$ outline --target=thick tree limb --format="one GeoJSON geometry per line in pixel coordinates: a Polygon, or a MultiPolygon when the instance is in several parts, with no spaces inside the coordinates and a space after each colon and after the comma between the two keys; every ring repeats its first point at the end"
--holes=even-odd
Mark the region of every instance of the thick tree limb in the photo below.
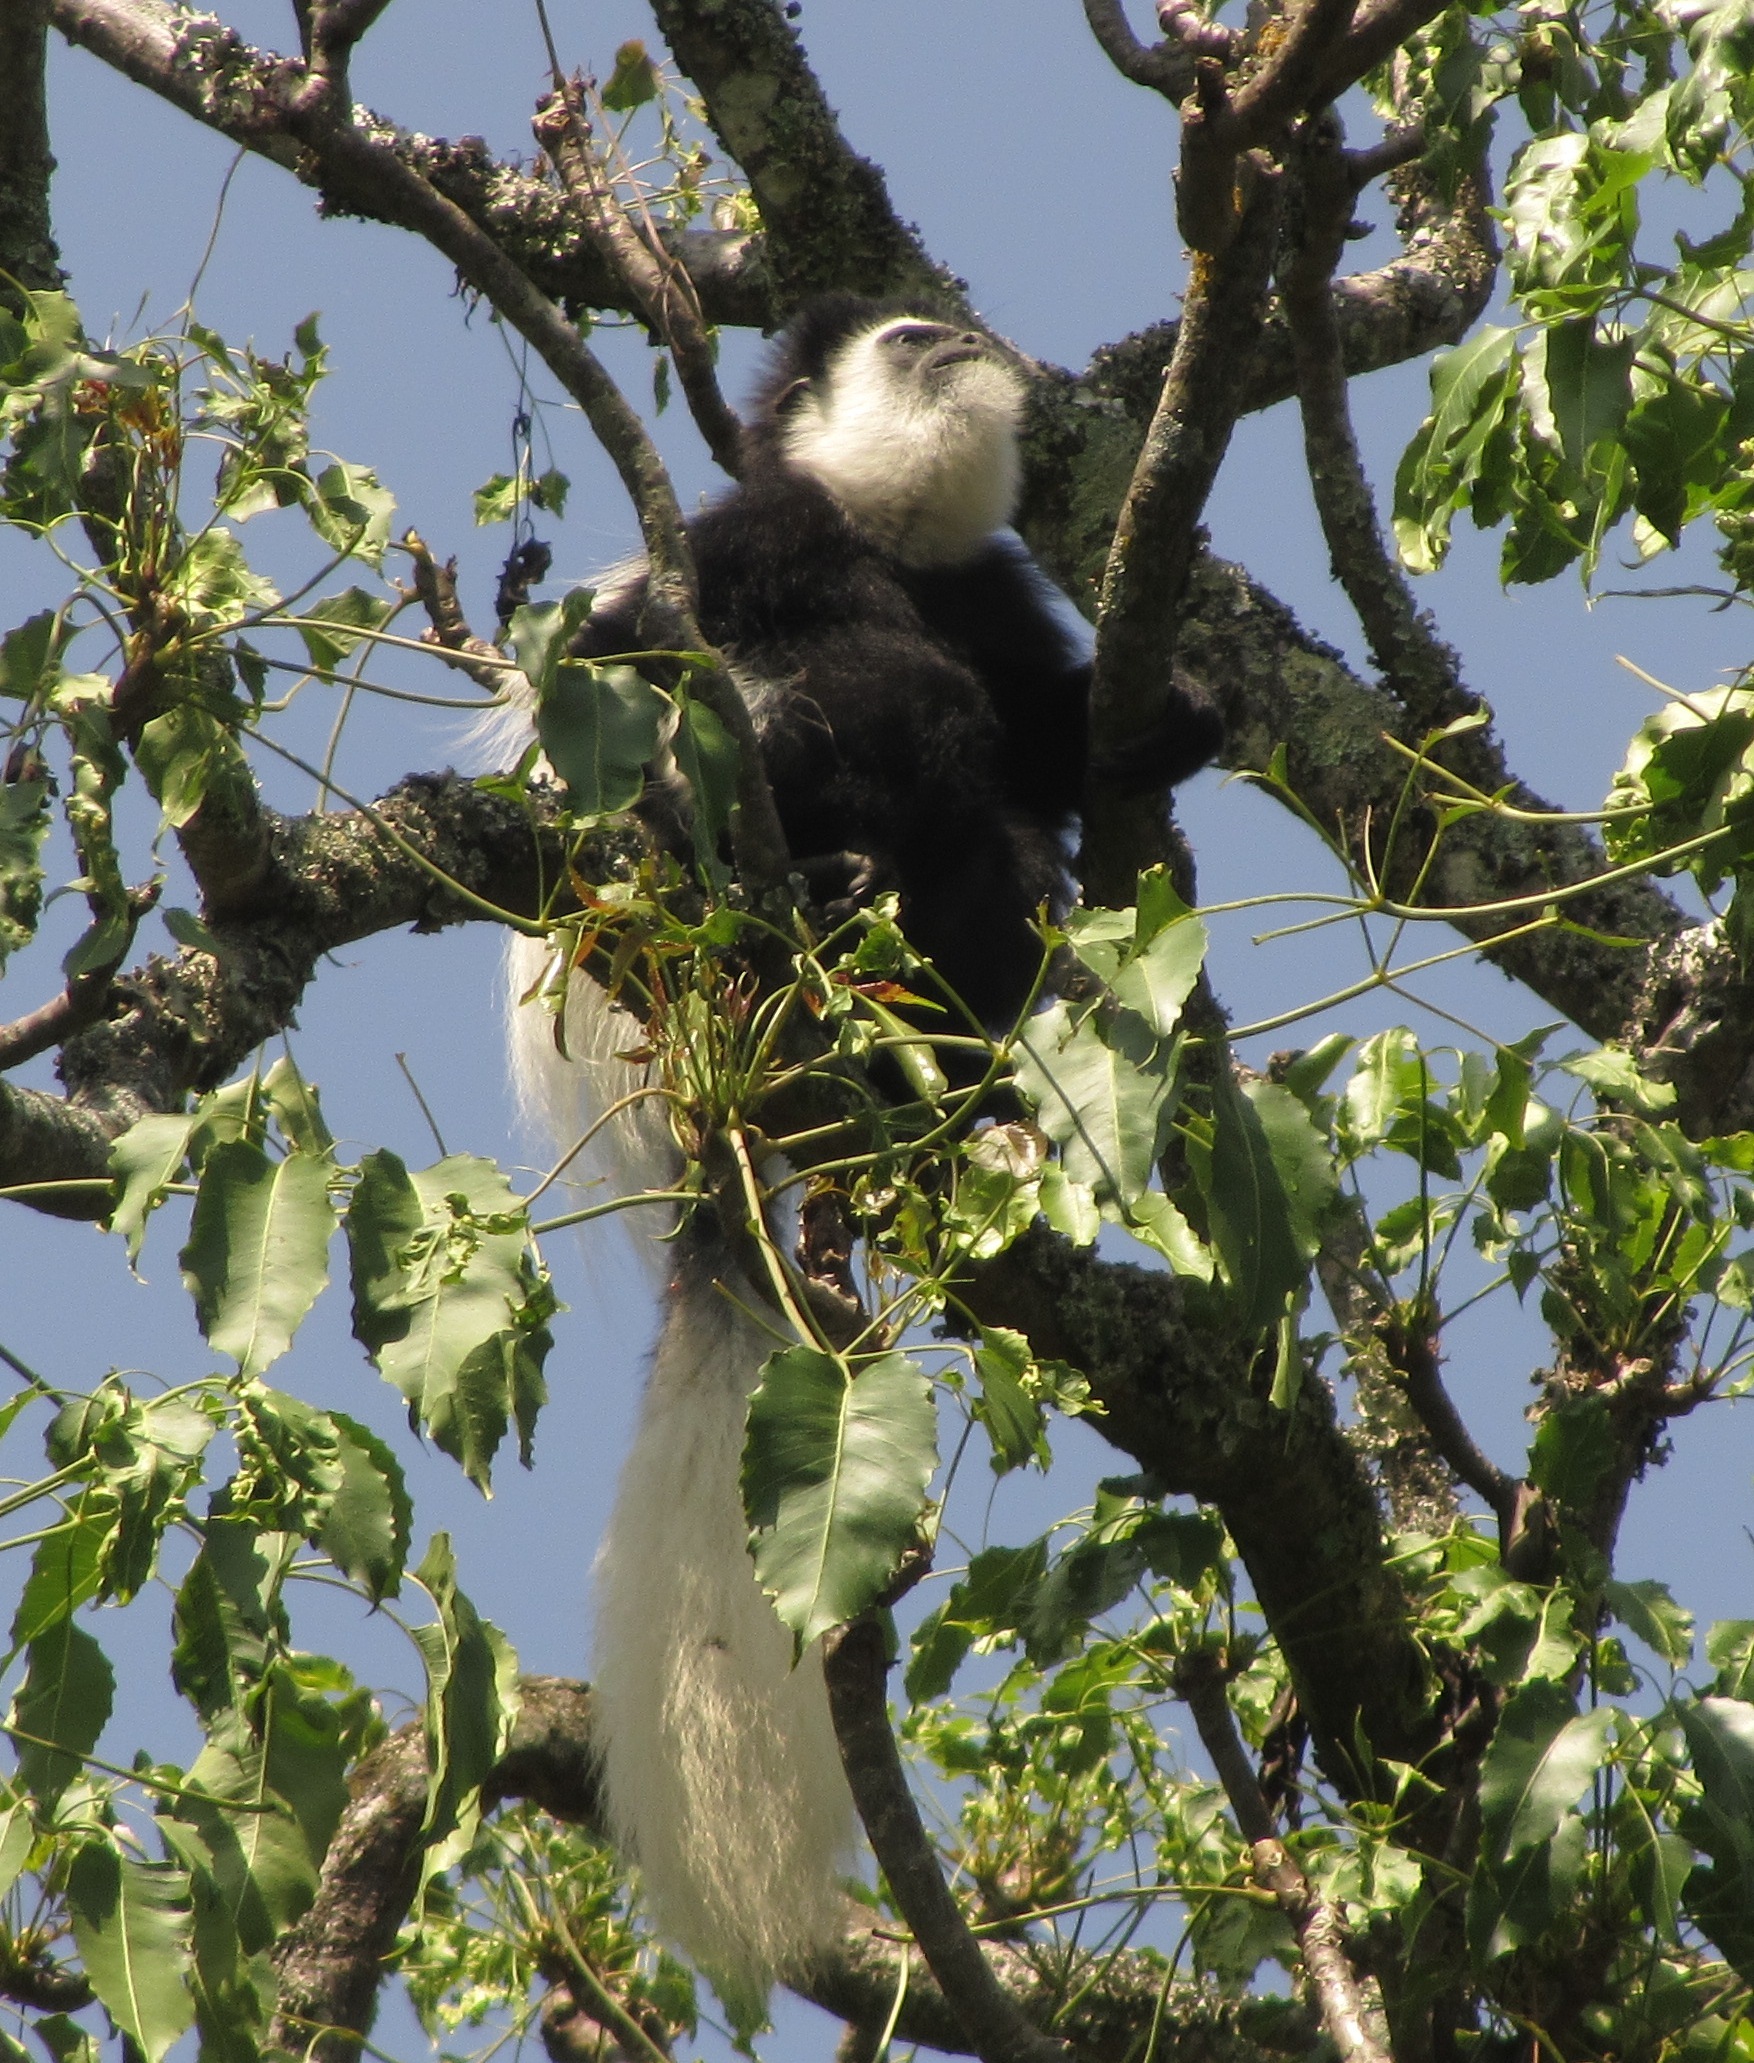
{"type": "MultiPolygon", "coordinates": [[[[270,858],[251,909],[235,911],[212,927],[222,955],[186,951],[114,980],[108,1017],[67,1041],[60,1058],[65,1099],[0,1082],[0,1190],[63,1181],[81,1186],[19,1198],[55,1215],[91,1219],[106,1214],[108,1143],[142,1115],[180,1108],[188,1094],[218,1085],[263,1041],[286,1027],[321,957],[354,940],[406,924],[427,931],[501,910],[532,917],[542,906],[545,884],[563,878],[567,854],[539,828],[552,799],[536,795],[536,817],[454,775],[409,777],[370,812],[287,819],[270,814],[270,858]]],[[[610,872],[641,849],[632,833],[593,839],[578,864],[610,872]]]]}
{"type": "Polygon", "coordinates": [[[925,253],[916,234],[896,218],[880,168],[850,149],[792,27],[772,0],[652,0],[654,18],[677,62],[699,89],[716,136],[747,176],[766,232],[766,255],[781,306],[789,307],[806,294],[836,288],[915,298],[950,315],[966,307],[957,283],[925,253]]]}
{"type": "Polygon", "coordinates": [[[1317,1894],[1281,1839],[1256,1773],[1238,1734],[1216,1658],[1198,1651],[1185,1658],[1177,1673],[1177,1689],[1186,1701],[1245,1840],[1251,1845],[1256,1881],[1272,1893],[1297,1935],[1310,1987],[1318,2003],[1322,2024],[1344,2063],[1390,2063],[1388,2052],[1374,2033],[1363,1987],[1347,1956],[1343,1918],[1333,1903],[1317,1894]]]}
{"type": "Polygon", "coordinates": [[[1167,40],[1153,46],[1144,45],[1135,35],[1120,0],[1083,0],[1085,17],[1098,44],[1123,77],[1159,93],[1170,102],[1179,104],[1192,89],[1194,80],[1194,54],[1184,45],[1167,40]]]}
{"type": "Polygon", "coordinates": [[[1278,225],[1277,174],[1257,167],[1235,235],[1221,256],[1197,265],[1175,350],[1113,534],[1101,591],[1091,696],[1091,783],[1084,806],[1085,836],[1078,870],[1089,902],[1121,906],[1132,900],[1139,871],[1163,856],[1165,798],[1135,794],[1116,778],[1137,744],[1162,726],[1169,701],[1176,635],[1203,511],[1236,421],[1253,339],[1259,328],[1278,225]]]}
{"type": "Polygon", "coordinates": [[[0,11],[0,307],[19,308],[18,290],[46,291],[60,287],[63,277],[51,224],[49,186],[54,164],[49,145],[44,85],[48,0],[10,0],[0,11]]]}
{"type": "MultiPolygon", "coordinates": [[[[395,1734],[352,1772],[352,1797],[326,1858],[317,1899],[276,1952],[281,1995],[272,2041],[317,2063],[352,2063],[370,2026],[386,1962],[417,1883],[428,1776],[423,1728],[418,1721],[395,1734]]],[[[1082,2063],[1124,2063],[1161,2007],[1159,2054],[1170,2063],[1254,2063],[1311,2056],[1316,2034],[1308,2015],[1288,2000],[1225,2000],[1192,1983],[1166,1987],[1158,1964],[1130,1955],[1038,1959],[1022,1946],[1000,1943],[986,1949],[987,1960],[1024,2014],[1063,2017],[1064,2032],[1082,2063]]],[[[484,1808],[525,1799],[557,1818],[601,1832],[586,1687],[568,1679],[525,1677],[520,1684],[520,1712],[511,1743],[483,1788],[484,1808]]],[[[911,1968],[896,2038],[949,2050],[964,2050],[967,2037],[919,1956],[888,1936],[866,1908],[848,1902],[842,1949],[797,1982],[801,1994],[842,2017],[883,2026],[894,1999],[898,1956],[908,1954],[911,1968]]]]}
{"type": "MultiPolygon", "coordinates": [[[[372,2022],[385,1964],[417,1887],[421,1828],[427,1801],[428,1769],[424,1727],[417,1721],[394,1734],[355,1769],[350,1780],[352,1798],[325,1858],[318,1895],[310,1910],[284,1934],[274,1950],[279,1989],[272,2044],[320,2063],[352,2063],[372,2022]]],[[[589,1690],[565,1679],[526,1677],[520,1683],[520,1710],[511,1741],[483,1788],[484,1808],[514,1797],[529,1797],[553,1816],[598,1830],[600,1809],[593,1760],[588,1745],[589,1690]]]]}
{"type": "Polygon", "coordinates": [[[947,1887],[936,1852],[925,1836],[890,1725],[886,1693],[887,1665],[882,1628],[869,1614],[824,1637],[823,1664],[830,1711],[850,1789],[887,1884],[941,1990],[981,2063],[1068,2063],[1065,2047],[1032,2025],[1000,1983],[947,1887]]]}
{"type": "MultiPolygon", "coordinates": [[[[50,18],[59,33],[204,124],[277,164],[316,189],[325,212],[403,224],[374,185],[355,185],[344,165],[314,161],[303,153],[291,118],[307,76],[300,60],[254,48],[210,16],[188,14],[160,0],[49,0],[50,18]]],[[[545,182],[493,157],[478,138],[453,143],[400,130],[363,108],[352,109],[352,123],[443,194],[495,242],[541,293],[566,306],[614,308],[625,305],[618,282],[571,216],[563,196],[545,182]]],[[[663,241],[690,275],[710,321],[764,326],[776,318],[760,237],[746,232],[670,230],[663,241]]]]}
{"type": "Polygon", "coordinates": [[[1355,1765],[1355,1732],[1360,1725],[1377,1756],[1419,1762],[1439,1741],[1443,1726],[1424,1649],[1414,1635],[1405,1594],[1387,1559],[1381,1517],[1369,1475],[1338,1424],[1327,1387],[1305,1382],[1290,1413],[1273,1408],[1249,1350],[1190,1322],[1175,1279],[1075,1250],[1039,1226],[1007,1254],[975,1271],[964,1294],[981,1321],[1024,1330],[1040,1355],[1066,1359],[1086,1374],[1105,1413],[1092,1426],[1177,1492],[1219,1507],[1287,1660],[1325,1772],[1345,1795],[1369,1790],[1369,1776],[1355,1765]]]}

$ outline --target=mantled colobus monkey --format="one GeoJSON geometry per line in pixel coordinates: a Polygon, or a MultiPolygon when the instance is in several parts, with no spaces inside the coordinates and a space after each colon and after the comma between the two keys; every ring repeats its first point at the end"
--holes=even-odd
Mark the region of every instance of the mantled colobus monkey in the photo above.
{"type": "MultiPolygon", "coordinates": [[[[780,337],[749,419],[744,483],[691,522],[703,633],[729,657],[751,708],[771,789],[795,861],[851,850],[870,859],[876,885],[898,888],[905,932],[986,1024],[1005,1027],[1026,999],[1040,961],[1033,914],[1065,903],[1064,841],[1085,782],[1088,670],[1022,546],[1000,534],[1018,494],[1023,378],[982,334],[839,294],[808,304],[780,337]]],[[[596,1566],[595,1720],[613,1834],[640,1871],[654,1924],[717,1979],[753,1991],[807,1962],[836,1935],[854,1822],[815,1654],[793,1669],[789,1638],[754,1582],[738,1485],[747,1400],[773,1342],[719,1290],[710,1234],[648,1249],[675,1268],[639,1427],[596,1566]]],[[[564,1058],[540,1009],[514,1010],[514,1050],[524,1088],[567,1142],[642,1080],[624,1055],[644,1043],[637,1024],[582,978],[571,983],[564,1058]]],[[[610,1177],[625,1191],[673,1187],[680,1156],[658,1098],[632,1103],[609,1137],[610,1177]]],[[[1177,781],[1207,762],[1219,742],[1213,713],[1186,706],[1137,771],[1140,786],[1177,781]]],[[[639,651],[643,576],[634,574],[602,593],[576,647],[585,657],[639,651]]],[[[542,973],[542,946],[516,947],[512,996],[527,995],[542,973]]]]}

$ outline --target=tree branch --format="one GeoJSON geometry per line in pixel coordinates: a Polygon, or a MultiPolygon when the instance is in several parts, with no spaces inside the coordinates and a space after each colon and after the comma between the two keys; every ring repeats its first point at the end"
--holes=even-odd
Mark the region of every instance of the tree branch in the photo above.
{"type": "MultiPolygon", "coordinates": [[[[269,2043],[318,2063],[354,2063],[373,2018],[387,1959],[417,1887],[429,1774],[424,1726],[415,1720],[385,1741],[350,1774],[351,1799],[325,1857],[317,1897],[308,1911],[281,1938],[273,1951],[280,1988],[269,2043]]],[[[588,1745],[589,1691],[582,1685],[560,1678],[526,1677],[520,1681],[520,1708],[510,1744],[482,1786],[483,1810],[513,1797],[527,1797],[555,1817],[601,1832],[594,1757],[588,1745]]]]}
{"type": "Polygon", "coordinates": [[[677,62],[699,89],[716,136],[747,176],[766,232],[766,254],[780,307],[789,308],[807,294],[837,288],[914,298],[933,309],[958,314],[965,306],[958,284],[926,255],[916,234],[896,218],[880,168],[850,149],[793,29],[772,0],[652,0],[654,18],[677,62]]]}
{"type": "Polygon", "coordinates": [[[48,130],[44,86],[48,0],[12,0],[0,10],[0,307],[16,312],[21,308],[20,290],[54,291],[63,281],[49,207],[49,185],[54,166],[48,130]]]}
{"type": "Polygon", "coordinates": [[[549,883],[565,878],[568,861],[606,880],[644,849],[629,828],[594,835],[577,854],[546,830],[556,800],[539,789],[522,808],[453,775],[409,777],[369,811],[288,819],[269,814],[270,857],[252,903],[213,924],[220,955],[188,950],[114,979],[109,1014],[68,1040],[60,1056],[65,1099],[0,1081],[0,1191],[54,1215],[99,1220],[109,1211],[109,1142],[141,1116],[180,1108],[188,1094],[219,1085],[263,1040],[286,1028],[323,954],[379,931],[406,925],[427,931],[501,911],[534,918],[549,883]]]}
{"type": "MultiPolygon", "coordinates": [[[[374,188],[351,185],[344,167],[314,162],[301,148],[289,116],[307,77],[300,60],[256,49],[210,16],[188,14],[160,0],[49,0],[50,20],[62,35],[193,118],[289,171],[318,192],[325,212],[405,225],[374,188]]],[[[556,190],[508,162],[495,160],[478,138],[454,143],[401,130],[359,106],[348,117],[361,133],[391,152],[468,216],[527,275],[536,289],[566,307],[620,307],[620,287],[556,190]]],[[[763,327],[777,316],[759,234],[673,229],[664,232],[664,245],[688,272],[710,321],[763,327]]]]}
{"type": "Polygon", "coordinates": [[[881,1626],[868,1615],[826,1636],[822,1649],[831,1718],[854,1800],[886,1881],[928,1965],[981,2063],[1067,2063],[1065,2047],[1036,2030],[1001,1986],[946,1885],[937,1855],[923,1831],[889,1723],[885,1685],[888,1665],[881,1626]]]}
{"type": "Polygon", "coordinates": [[[1177,1672],[1177,1684],[1229,1799],[1240,1830],[1252,1848],[1255,1880],[1272,1893],[1297,1934],[1310,1986],[1316,1996],[1324,2029],[1345,2063],[1392,2063],[1387,2050],[1374,2034],[1362,1986],[1346,1955],[1343,1917],[1333,1903],[1317,1894],[1281,1840],[1257,1778],[1235,1727],[1222,1676],[1212,1655],[1198,1652],[1187,1656],[1177,1672]]]}
{"type": "Polygon", "coordinates": [[[1293,341],[1306,461],[1334,576],[1352,603],[1375,661],[1410,718],[1424,728],[1438,728],[1473,706],[1462,687],[1458,660],[1414,602],[1406,577],[1387,549],[1352,427],[1348,378],[1330,283],[1344,247],[1356,191],[1335,124],[1314,125],[1300,156],[1302,215],[1300,239],[1279,268],[1279,285],[1293,341]]]}
{"type": "Polygon", "coordinates": [[[594,146],[592,130],[584,115],[580,82],[557,79],[553,92],[538,108],[533,125],[535,135],[551,159],[583,229],[597,246],[646,324],[669,347],[692,418],[720,467],[733,478],[741,477],[742,425],[720,393],[699,303],[686,276],[649,230],[637,228],[614,189],[594,146]]]}
{"type": "Polygon", "coordinates": [[[1163,855],[1165,800],[1158,794],[1139,795],[1120,777],[1143,740],[1165,722],[1178,627],[1203,510],[1234,428],[1253,337],[1259,328],[1278,220],[1277,175],[1257,170],[1236,234],[1222,256],[1195,267],[1186,308],[1156,409],[1115,526],[1100,595],[1091,696],[1091,779],[1084,810],[1084,843],[1078,870],[1088,901],[1119,906],[1132,900],[1139,871],[1163,855]]]}
{"type": "Polygon", "coordinates": [[[1177,105],[1192,91],[1194,76],[1194,53],[1183,44],[1168,40],[1147,47],[1135,35],[1120,0],[1083,0],[1085,17],[1095,39],[1117,70],[1129,80],[1156,92],[1177,105]]]}
{"type": "Polygon", "coordinates": [[[161,881],[129,892],[126,928],[115,949],[101,965],[89,968],[71,978],[60,995],[22,1017],[0,1027],[0,1073],[62,1043],[101,1015],[108,1001],[111,983],[131,951],[139,921],[158,903],[161,881]]]}

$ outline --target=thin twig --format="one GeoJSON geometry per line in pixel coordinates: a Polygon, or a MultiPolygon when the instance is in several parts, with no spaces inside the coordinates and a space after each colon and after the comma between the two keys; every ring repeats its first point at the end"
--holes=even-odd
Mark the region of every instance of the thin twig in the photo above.
{"type": "Polygon", "coordinates": [[[1272,1893],[1297,1934],[1305,1968],[1326,2032],[1346,2063],[1393,2063],[1389,2053],[1373,2033],[1363,1988],[1346,1952],[1342,1910],[1315,1890],[1282,1841],[1229,1707],[1224,1677],[1215,1657],[1201,1653],[1188,1656],[1178,1668],[1176,1682],[1227,1795],[1242,1835],[1251,1844],[1255,1881],[1272,1893]]]}
{"type": "Polygon", "coordinates": [[[104,962],[73,977],[59,996],[0,1028],[0,1071],[8,1070],[58,1045],[102,1016],[109,999],[112,981],[131,951],[139,922],[157,903],[163,883],[159,880],[128,891],[125,930],[104,962]]]}
{"type": "Polygon", "coordinates": [[[1066,2063],[1066,2049],[1031,2024],[1000,1984],[951,1895],[909,1789],[888,1717],[885,1682],[888,1667],[880,1625],[868,1615],[825,1637],[823,1659],[831,1716],[854,1801],[889,1887],[929,1967],[982,2063],[1066,2063]]]}
{"type": "Polygon", "coordinates": [[[581,81],[561,77],[556,69],[553,93],[537,108],[532,130],[555,166],[579,224],[615,272],[644,320],[669,348],[690,411],[717,463],[734,478],[741,474],[742,425],[720,393],[700,303],[687,276],[653,234],[642,234],[616,193],[594,144],[592,129],[583,112],[581,81]]]}

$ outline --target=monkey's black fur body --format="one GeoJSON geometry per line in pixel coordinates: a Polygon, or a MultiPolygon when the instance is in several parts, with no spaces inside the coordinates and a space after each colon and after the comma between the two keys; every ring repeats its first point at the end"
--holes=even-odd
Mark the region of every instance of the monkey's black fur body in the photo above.
{"type": "MultiPolygon", "coordinates": [[[[1031,921],[1043,902],[1057,915],[1066,905],[1066,844],[1087,773],[1089,667],[1054,608],[1044,577],[1020,543],[989,534],[949,564],[898,552],[849,500],[801,468],[787,444],[787,423],[802,396],[833,381],[838,347],[895,311],[848,295],[812,302],[782,337],[749,424],[744,483],[690,522],[703,634],[727,654],[747,684],[768,778],[791,852],[800,863],[847,851],[870,857],[876,887],[898,887],[908,937],[986,1025],[1003,1028],[1025,1001],[1041,960],[1031,921]]],[[[1169,785],[1205,765],[1219,744],[1216,715],[1191,703],[1130,775],[1133,786],[1169,785]]],[[[606,595],[580,636],[583,657],[639,650],[643,580],[606,595]]],[[[968,350],[991,353],[987,340],[969,335],[968,350]]],[[[905,452],[906,417],[893,433],[905,452]]]]}

